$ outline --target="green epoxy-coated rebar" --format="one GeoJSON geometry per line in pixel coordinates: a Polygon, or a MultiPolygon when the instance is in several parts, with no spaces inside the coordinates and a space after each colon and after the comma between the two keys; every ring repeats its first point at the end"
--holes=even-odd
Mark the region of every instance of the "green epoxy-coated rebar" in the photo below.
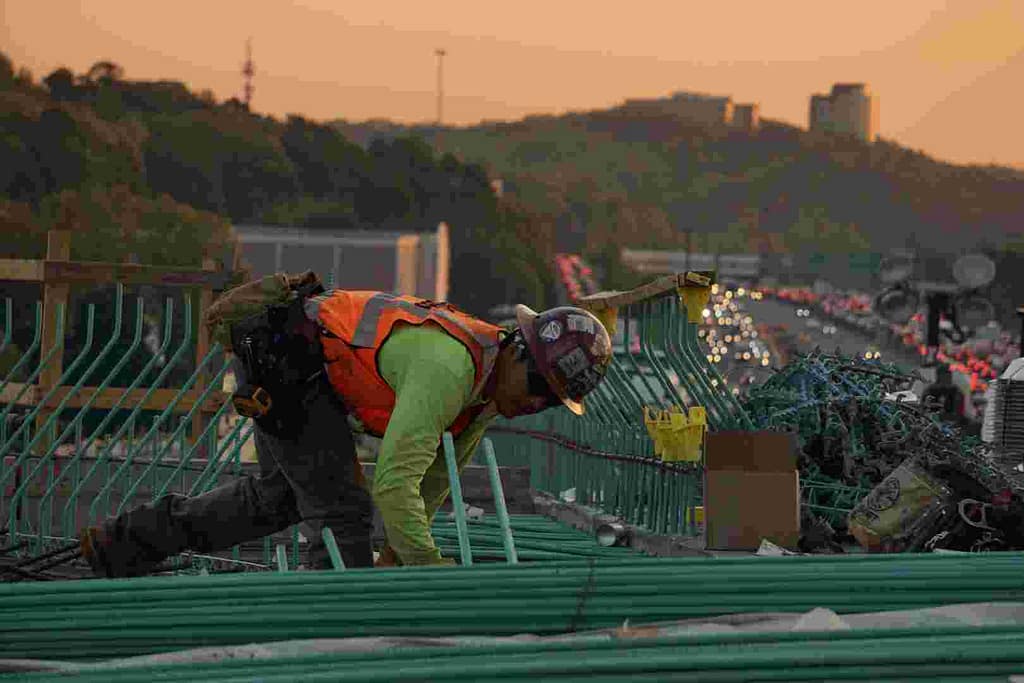
{"type": "MultiPolygon", "coordinates": [[[[850,680],[889,680],[906,677],[935,679],[939,676],[974,676],[1012,673],[1022,671],[1024,628],[1016,625],[902,629],[872,629],[830,632],[697,633],[676,636],[618,640],[596,637],[558,642],[522,643],[509,642],[469,647],[392,647],[383,658],[379,651],[345,652],[261,659],[231,659],[215,662],[147,664],[118,669],[116,665],[98,665],[77,675],[77,680],[108,683],[149,680],[178,681],[201,680],[232,681],[255,680],[338,680],[408,680],[481,679],[524,680],[517,676],[557,676],[562,680],[576,680],[581,674],[631,677],[670,673],[699,675],[701,680],[820,680],[824,678],[850,680]]],[[[36,681],[64,679],[45,673],[25,678],[36,681]]]]}
{"type": "Polygon", "coordinates": [[[346,569],[341,555],[337,545],[335,537],[331,529],[325,526],[321,532],[322,538],[327,550],[332,563],[333,569],[341,571],[346,569]]]}
{"type": "MultiPolygon", "coordinates": [[[[18,437],[24,435],[25,441],[22,455],[17,458],[11,470],[16,471],[30,454],[30,445],[35,443],[40,434],[30,438],[30,428],[46,403],[53,397],[59,387],[71,374],[84,359],[92,343],[95,306],[90,304],[87,311],[87,330],[85,348],[77,356],[70,367],[62,374],[57,385],[51,387],[27,414],[18,428],[0,447],[0,455],[8,453],[18,437]]],[[[56,308],[55,338],[57,341],[30,376],[20,391],[0,415],[0,420],[6,420],[8,414],[15,407],[22,396],[32,385],[45,368],[49,366],[55,356],[64,351],[64,306],[60,303],[56,308]]],[[[8,476],[0,471],[0,485],[5,485],[8,476]]]]}
{"type": "MultiPolygon", "coordinates": [[[[98,505],[101,498],[111,492],[114,485],[121,477],[129,474],[136,453],[141,451],[143,445],[154,440],[159,432],[159,427],[173,418],[173,413],[177,404],[200,378],[206,365],[220,353],[220,346],[215,344],[213,348],[197,365],[196,369],[185,383],[180,391],[162,412],[142,439],[136,452],[128,451],[124,461],[112,477],[108,478],[89,510],[89,519],[99,520],[98,505]]],[[[161,459],[169,448],[173,439],[184,436],[185,419],[181,419],[177,427],[165,444],[153,457],[154,462],[161,459]]],[[[214,389],[217,381],[227,369],[226,363],[215,376],[214,381],[208,385],[201,395],[199,400],[205,400],[214,389]]],[[[188,414],[189,419],[197,412],[201,404],[198,400],[188,414]]],[[[123,511],[128,499],[124,498],[118,507],[115,514],[119,514],[123,511]]],[[[170,482],[169,478],[164,485],[165,490],[170,482]]],[[[184,454],[185,450],[179,446],[179,452],[184,454]]]]}
{"type": "Polygon", "coordinates": [[[288,572],[288,565],[287,552],[285,546],[279,543],[276,547],[276,553],[277,571],[283,573],[288,572]]]}
{"type": "MultiPolygon", "coordinates": [[[[102,465],[110,466],[110,457],[114,446],[125,434],[139,414],[146,403],[164,380],[179,363],[190,346],[192,325],[192,310],[191,299],[186,297],[183,318],[183,338],[181,343],[152,382],[150,387],[132,411],[129,419],[124,422],[98,454],[92,466],[71,493],[64,507],[65,533],[69,530],[78,498],[86,484],[102,465]]],[[[106,483],[101,491],[110,492],[111,477],[108,471],[106,478],[106,483]]],[[[94,515],[93,506],[90,506],[89,518],[94,515]]],[[[169,340],[170,319],[166,322],[169,340]]],[[[100,500],[100,494],[96,494],[94,504],[100,500]]],[[[127,455],[131,456],[135,453],[130,449],[127,455]]],[[[171,311],[170,300],[167,309],[171,311]]],[[[99,435],[96,431],[94,437],[99,435]]]]}
{"type": "MultiPolygon", "coordinates": [[[[576,502],[622,518],[638,526],[646,526],[653,519],[694,519],[686,513],[700,503],[700,466],[664,462],[654,457],[638,455],[637,446],[649,447],[650,439],[646,432],[631,445],[616,453],[614,444],[606,445],[607,428],[601,425],[587,425],[566,411],[552,411],[551,415],[528,416],[496,425],[487,433],[503,443],[502,454],[527,451],[526,463],[518,459],[504,464],[530,464],[532,488],[558,497],[571,488],[576,490],[576,502]],[[670,472],[685,479],[685,485],[669,486],[659,491],[659,482],[671,477],[670,472]],[[656,494],[660,510],[650,510],[656,494]]],[[[696,525],[691,525],[680,531],[696,536],[696,525]]]]}
{"type": "MultiPolygon", "coordinates": [[[[75,444],[83,444],[83,420],[102,393],[127,364],[133,353],[141,346],[144,318],[144,300],[139,296],[136,301],[136,321],[132,341],[126,351],[103,380],[62,434],[54,440],[47,452],[41,460],[45,461],[51,458],[60,444],[75,430],[75,444]]],[[[64,477],[67,466],[65,470],[49,479],[47,488],[39,502],[40,518],[37,539],[37,548],[42,548],[44,536],[51,534],[53,495],[57,485],[64,477]]],[[[77,455],[71,464],[80,470],[80,462],[77,455]]],[[[31,474],[26,478],[30,479],[35,475],[31,474]]],[[[108,419],[114,411],[108,413],[108,419]]]]}
{"type": "MultiPolygon", "coordinates": [[[[0,423],[6,423],[7,417],[43,371],[49,364],[58,351],[63,351],[63,343],[58,343],[51,348],[45,357],[41,358],[37,367],[28,377],[19,391],[11,402],[0,413],[0,423]]],[[[33,341],[29,348],[8,374],[3,383],[0,383],[0,390],[4,389],[41,346],[43,310],[42,304],[37,303],[36,312],[36,327],[33,341]]],[[[64,312],[64,304],[58,304],[55,308],[55,339],[63,340],[64,312]]],[[[0,449],[0,454],[4,454],[18,436],[26,431],[29,420],[26,420],[18,430],[10,436],[4,435],[5,439],[0,449]]],[[[36,416],[34,411],[30,417],[36,416]]]]}
{"type": "MultiPolygon", "coordinates": [[[[81,464],[85,454],[115,418],[132,391],[137,388],[168,350],[171,340],[173,301],[169,298],[165,301],[164,332],[160,346],[144,367],[134,378],[111,409],[84,443],[80,437],[75,441],[82,446],[67,465],[73,466],[76,483],[61,516],[61,527],[64,534],[68,535],[74,531],[73,508],[82,484],[81,464]]],[[[65,468],[43,495],[40,504],[51,501],[57,494],[57,486],[71,471],[69,467],[65,468]]],[[[121,427],[134,425],[137,408],[121,427]]],[[[108,380],[112,381],[115,376],[112,372],[108,380]]],[[[157,388],[155,382],[153,387],[147,395],[157,388]]],[[[95,471],[95,465],[89,472],[95,471]]]]}
{"type": "Polygon", "coordinates": [[[492,443],[489,438],[483,438],[482,443],[484,456],[489,475],[495,506],[496,513],[501,529],[501,535],[507,561],[511,564],[517,564],[518,560],[509,517],[507,510],[501,479],[492,443]]]}
{"type": "Polygon", "coordinates": [[[637,623],[748,612],[803,612],[819,606],[846,613],[918,608],[957,603],[1024,600],[1024,555],[848,557],[838,558],[635,559],[511,565],[498,564],[451,568],[410,568],[141,579],[0,585],[0,657],[63,656],[94,659],[188,647],[298,638],[403,635],[511,635],[524,632],[556,634],[571,630],[617,627],[625,618],[637,623]]]}
{"type": "MultiPolygon", "coordinates": [[[[76,394],[118,343],[122,327],[124,292],[124,284],[117,283],[115,309],[112,333],[108,342],[54,409],[52,414],[25,447],[22,457],[15,462],[15,467],[20,466],[19,460],[28,458],[39,441],[52,428],[56,428],[58,419],[71,399],[76,394]]],[[[57,446],[75,429],[73,424],[67,426],[58,438],[53,438],[44,455],[29,472],[11,497],[11,506],[12,512],[8,528],[16,531],[17,526],[14,511],[26,495],[30,484],[41,469],[47,465],[51,465],[50,483],[53,479],[51,456],[57,446]]],[[[87,336],[83,349],[57,382],[58,387],[63,385],[66,379],[73,376],[79,364],[86,359],[92,345],[95,308],[90,303],[87,314],[87,336]]],[[[76,419],[81,419],[92,402],[100,394],[96,391],[87,405],[79,411],[76,419]]],[[[39,552],[43,549],[41,539],[37,538],[34,547],[35,552],[39,552]]],[[[12,541],[16,541],[16,533],[10,537],[12,541]]]]}
{"type": "Polygon", "coordinates": [[[450,485],[450,494],[458,535],[461,561],[464,566],[472,565],[472,554],[469,537],[466,525],[465,507],[463,501],[453,438],[450,432],[445,432],[442,438],[450,485]]]}
{"type": "MultiPolygon", "coordinates": [[[[511,515],[509,519],[510,530],[513,536],[517,560],[530,561],[561,560],[586,557],[608,557],[641,556],[635,550],[622,547],[606,548],[599,545],[593,535],[572,528],[550,519],[532,515],[511,515]]],[[[495,516],[488,515],[467,523],[467,532],[474,555],[474,560],[494,561],[500,558],[508,561],[505,533],[501,521],[495,516]]],[[[442,553],[447,556],[456,555],[459,551],[457,527],[445,516],[438,516],[432,526],[432,533],[442,553]]]]}

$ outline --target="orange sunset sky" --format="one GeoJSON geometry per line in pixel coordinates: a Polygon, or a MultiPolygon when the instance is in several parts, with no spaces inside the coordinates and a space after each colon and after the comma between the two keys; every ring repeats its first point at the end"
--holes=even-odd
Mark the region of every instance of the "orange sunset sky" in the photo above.
{"type": "Polygon", "coordinates": [[[961,163],[997,163],[1024,167],[1024,138],[1019,134],[1024,103],[1024,0],[796,0],[709,2],[637,0],[618,2],[563,0],[519,0],[515,2],[286,0],[180,0],[158,3],[147,0],[0,0],[0,48],[39,79],[61,65],[82,73],[94,62],[105,58],[123,65],[129,79],[179,79],[195,90],[209,88],[221,99],[240,95],[245,39],[252,36],[256,71],[253,110],[278,116],[294,112],[318,120],[385,118],[406,122],[425,122],[435,117],[436,48],[445,48],[445,123],[458,124],[612,105],[628,97],[649,97],[684,90],[732,96],[736,101],[760,103],[762,116],[806,127],[809,96],[839,81],[866,82],[879,98],[881,135],[945,160],[961,163]]]}

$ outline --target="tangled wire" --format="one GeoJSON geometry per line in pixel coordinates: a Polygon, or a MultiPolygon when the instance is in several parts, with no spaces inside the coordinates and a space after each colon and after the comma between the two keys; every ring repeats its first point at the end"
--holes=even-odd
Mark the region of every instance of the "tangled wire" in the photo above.
{"type": "Polygon", "coordinates": [[[911,460],[948,486],[958,498],[986,502],[997,499],[1004,508],[1019,512],[1017,520],[1006,518],[1014,528],[1008,535],[1018,536],[1019,521],[1024,518],[1024,488],[1014,470],[996,463],[987,444],[938,418],[938,406],[907,401],[908,388],[921,377],[905,372],[896,365],[816,351],[798,357],[760,386],[751,390],[744,406],[759,429],[795,431],[801,447],[799,466],[805,490],[814,496],[813,505],[837,528],[845,527],[845,513],[904,462],[911,460]]]}

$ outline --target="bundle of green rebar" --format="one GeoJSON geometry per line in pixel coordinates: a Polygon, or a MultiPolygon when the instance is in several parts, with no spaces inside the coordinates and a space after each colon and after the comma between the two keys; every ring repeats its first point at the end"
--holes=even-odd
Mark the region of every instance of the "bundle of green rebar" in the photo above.
{"type": "MultiPolygon", "coordinates": [[[[538,515],[509,515],[517,557],[521,561],[569,560],[574,558],[601,557],[618,558],[641,555],[636,551],[626,547],[603,547],[597,543],[594,535],[578,530],[552,519],[538,515]]],[[[492,514],[467,523],[474,562],[481,561],[506,561],[500,524],[492,514]]],[[[454,521],[449,514],[441,514],[436,518],[432,527],[432,534],[443,555],[450,557],[459,557],[457,529],[454,521]]]]}
{"type": "Polygon", "coordinates": [[[1024,553],[993,553],[964,555],[827,556],[716,558],[640,558],[443,568],[412,568],[55,582],[0,584],[0,658],[98,660],[202,647],[311,638],[338,638],[362,636],[437,636],[559,634],[638,623],[756,612],[804,612],[822,606],[842,614],[931,607],[945,604],[1024,600],[1024,553]]]}
{"type": "MultiPolygon", "coordinates": [[[[120,683],[148,681],[196,681],[281,683],[295,681],[375,681],[474,680],[529,681],[542,680],[578,681],[665,680],[681,678],[705,681],[798,681],[807,680],[890,681],[923,680],[994,681],[1024,672],[1024,626],[998,625],[815,632],[699,633],[653,638],[592,638],[575,641],[422,648],[410,647],[371,651],[209,662],[98,666],[77,672],[74,679],[83,683],[120,683]]],[[[67,674],[21,674],[17,681],[67,681],[67,674]]]]}

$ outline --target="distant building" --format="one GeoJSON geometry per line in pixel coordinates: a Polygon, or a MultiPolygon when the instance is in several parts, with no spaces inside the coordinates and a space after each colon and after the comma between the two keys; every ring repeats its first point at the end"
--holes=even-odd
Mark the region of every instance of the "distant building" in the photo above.
{"type": "Polygon", "coordinates": [[[255,225],[233,226],[241,246],[241,260],[250,268],[252,277],[256,278],[280,272],[292,273],[312,269],[330,286],[343,289],[374,290],[413,295],[436,300],[444,300],[448,297],[450,251],[448,227],[442,222],[435,233],[408,233],[295,228],[255,225]]]}
{"type": "Polygon", "coordinates": [[[710,254],[679,251],[622,249],[620,253],[623,264],[639,273],[657,275],[683,272],[689,270],[715,270],[720,278],[731,278],[747,281],[756,281],[762,272],[764,260],[760,254],[710,254]]]}
{"type": "Polygon", "coordinates": [[[734,104],[731,97],[710,95],[680,91],[666,98],[643,98],[627,99],[620,109],[629,112],[648,113],[672,116],[698,123],[709,125],[730,125],[754,131],[759,125],[759,106],[755,104],[734,104]]]}
{"type": "Polygon", "coordinates": [[[752,131],[759,129],[760,120],[759,115],[759,104],[736,104],[734,107],[732,125],[737,128],[752,131]]]}
{"type": "Polygon", "coordinates": [[[731,124],[734,116],[734,105],[730,97],[712,96],[702,94],[685,92],[676,92],[668,101],[669,107],[682,117],[709,123],[731,124]]]}
{"type": "Polygon", "coordinates": [[[809,127],[811,131],[842,133],[854,135],[868,142],[874,142],[878,128],[878,106],[877,97],[871,95],[867,85],[836,83],[829,95],[815,94],[810,98],[809,127]]]}

